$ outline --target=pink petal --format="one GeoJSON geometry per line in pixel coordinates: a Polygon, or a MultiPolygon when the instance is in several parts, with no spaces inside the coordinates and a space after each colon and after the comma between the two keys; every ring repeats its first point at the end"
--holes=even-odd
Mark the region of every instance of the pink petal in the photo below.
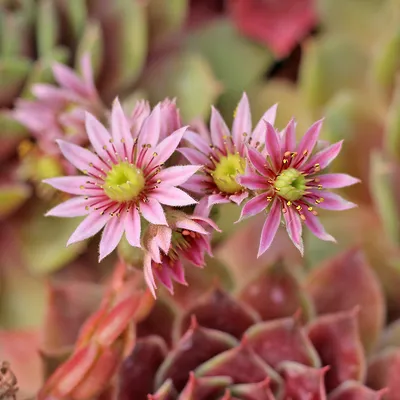
{"type": "Polygon", "coordinates": [[[140,211],[145,219],[151,223],[157,225],[168,225],[165,216],[164,212],[162,207],[158,201],[152,198],[148,198],[146,202],[140,202],[140,211]]]}
{"type": "Polygon", "coordinates": [[[152,267],[152,260],[149,254],[146,254],[144,258],[144,277],[147,285],[154,298],[156,298],[155,290],[157,287],[154,278],[152,267]]]}
{"type": "Polygon", "coordinates": [[[175,166],[164,169],[157,175],[157,179],[161,180],[161,183],[171,186],[178,186],[183,184],[197,172],[203,166],[199,165],[189,165],[187,166],[175,166]]]}
{"type": "Polygon", "coordinates": [[[172,295],[173,293],[173,287],[170,275],[170,270],[169,266],[165,263],[164,262],[160,268],[156,268],[154,269],[154,273],[158,279],[168,290],[172,295]]]}
{"type": "Polygon", "coordinates": [[[108,221],[112,217],[107,213],[101,215],[100,212],[92,212],[82,221],[73,233],[67,242],[67,246],[74,243],[84,240],[98,233],[108,221]]]}
{"type": "Polygon", "coordinates": [[[208,197],[208,207],[212,207],[213,205],[220,204],[225,204],[230,203],[230,200],[226,197],[220,194],[214,194],[209,196],[208,197]]]}
{"type": "Polygon", "coordinates": [[[322,185],[325,188],[333,189],[346,187],[360,182],[360,180],[347,174],[336,173],[334,174],[327,174],[318,176],[318,184],[322,185]]]}
{"type": "Polygon", "coordinates": [[[138,137],[138,146],[140,150],[143,145],[150,144],[152,148],[158,144],[161,127],[161,121],[160,117],[161,115],[160,108],[160,104],[157,104],[154,108],[150,115],[146,119],[144,122],[141,130],[138,137]]]}
{"type": "Polygon", "coordinates": [[[236,115],[233,122],[232,131],[232,135],[233,141],[239,151],[241,151],[243,144],[243,138],[244,140],[243,134],[251,135],[252,126],[251,115],[250,107],[247,95],[244,92],[236,111],[236,115]]]}
{"type": "Polygon", "coordinates": [[[294,152],[296,147],[296,134],[295,130],[296,126],[294,119],[292,119],[288,124],[284,130],[283,133],[281,140],[282,144],[282,147],[286,153],[286,151],[294,152]]]}
{"type": "Polygon", "coordinates": [[[157,155],[154,160],[156,164],[160,165],[170,158],[170,157],[174,152],[178,146],[183,136],[187,129],[187,126],[186,126],[179,129],[160,142],[155,149],[157,155]]]}
{"type": "Polygon", "coordinates": [[[261,236],[260,244],[257,257],[259,257],[270,247],[278,229],[281,219],[281,213],[280,204],[278,201],[274,201],[268,214],[262,229],[261,236]]]}
{"type": "Polygon", "coordinates": [[[238,177],[238,182],[243,186],[252,190],[268,189],[270,186],[265,177],[259,175],[257,174],[252,173],[238,177]]]}
{"type": "Polygon", "coordinates": [[[121,241],[124,230],[124,219],[117,216],[113,216],[107,223],[103,232],[99,247],[99,262],[112,252],[117,246],[120,241],[121,241]]]}
{"type": "Polygon", "coordinates": [[[264,193],[255,197],[246,203],[242,209],[240,217],[238,221],[239,221],[247,217],[255,215],[259,213],[267,208],[270,202],[271,201],[267,201],[268,193],[264,193]]]}
{"type": "Polygon", "coordinates": [[[217,147],[222,150],[224,149],[224,141],[227,139],[223,139],[230,136],[230,132],[225,122],[219,112],[219,111],[212,107],[212,110],[210,124],[211,137],[213,145],[217,147]]]}
{"type": "Polygon", "coordinates": [[[212,144],[206,140],[197,133],[191,131],[187,131],[185,135],[185,140],[187,141],[200,151],[205,154],[209,154],[211,150],[210,145],[212,144]]]}
{"type": "Polygon", "coordinates": [[[266,166],[266,159],[262,156],[260,152],[255,149],[251,147],[248,147],[247,151],[249,160],[257,171],[261,174],[265,176],[270,176],[270,173],[266,166]]]}
{"type": "Polygon", "coordinates": [[[96,153],[106,159],[110,158],[105,148],[107,148],[113,153],[110,141],[111,137],[109,133],[105,127],[91,114],[87,112],[86,114],[85,123],[87,133],[90,141],[96,153]]]}
{"type": "Polygon", "coordinates": [[[57,189],[67,193],[81,195],[101,195],[104,191],[100,188],[96,188],[93,184],[91,188],[87,189],[87,182],[91,180],[86,176],[65,176],[61,177],[51,178],[43,180],[43,182],[48,184],[57,189]]]}
{"type": "Polygon", "coordinates": [[[214,221],[209,218],[202,215],[200,215],[195,212],[193,214],[193,219],[196,221],[200,221],[204,222],[215,230],[219,232],[221,232],[221,231],[218,226],[214,221]]]}
{"type": "Polygon", "coordinates": [[[86,206],[88,206],[88,201],[83,197],[75,197],[64,202],[56,206],[47,212],[45,216],[67,217],[68,218],[84,216],[88,214],[90,210],[86,210],[86,206]]]}
{"type": "Polygon", "coordinates": [[[189,218],[184,218],[186,219],[181,219],[177,220],[175,226],[180,229],[184,229],[202,234],[206,234],[207,235],[208,233],[200,224],[189,218]]]}
{"type": "Polygon", "coordinates": [[[207,217],[209,216],[211,210],[208,204],[209,199],[208,196],[204,196],[198,203],[195,207],[194,212],[194,213],[198,218],[198,216],[207,217]]]}
{"type": "Polygon", "coordinates": [[[183,206],[195,204],[198,202],[195,200],[182,190],[178,188],[170,186],[161,186],[151,192],[151,197],[155,199],[162,204],[173,206],[183,206]]]}
{"type": "Polygon", "coordinates": [[[294,211],[293,207],[287,207],[287,211],[284,215],[285,222],[287,231],[290,238],[302,255],[304,254],[304,247],[302,237],[302,226],[300,217],[296,211],[294,211]]]}
{"type": "Polygon", "coordinates": [[[200,174],[198,175],[194,175],[188,179],[189,180],[180,186],[184,189],[184,190],[192,192],[200,195],[205,193],[205,191],[213,185],[213,181],[211,177],[204,175],[200,174]]]}
{"type": "Polygon", "coordinates": [[[90,53],[85,53],[82,57],[80,62],[81,70],[84,82],[92,93],[96,93],[95,83],[94,82],[93,71],[90,53]]]}
{"type": "Polygon", "coordinates": [[[238,205],[239,205],[243,202],[242,201],[248,197],[248,193],[247,191],[243,191],[242,193],[237,194],[233,194],[229,196],[229,198],[230,200],[238,205]]]}
{"type": "Polygon", "coordinates": [[[156,238],[157,246],[162,249],[165,254],[167,254],[169,250],[171,245],[172,233],[172,229],[166,226],[159,226],[158,228],[158,232],[156,238]]]}
{"type": "Polygon", "coordinates": [[[56,140],[59,146],[62,153],[67,160],[78,169],[82,171],[90,170],[90,163],[95,165],[99,163],[98,159],[92,152],[77,145],[63,141],[64,140],[56,140]]]}
{"type": "Polygon", "coordinates": [[[134,139],[137,138],[141,130],[145,120],[147,119],[150,114],[151,109],[149,103],[146,101],[140,100],[136,102],[130,118],[130,122],[132,135],[134,139]]]}
{"type": "Polygon", "coordinates": [[[252,143],[254,144],[258,142],[260,143],[264,143],[265,135],[265,122],[272,124],[270,125],[274,125],[276,116],[277,108],[277,104],[275,104],[266,111],[257,124],[253,132],[252,137],[252,143]]]}
{"type": "Polygon", "coordinates": [[[54,76],[59,85],[83,97],[86,97],[87,93],[86,87],[83,82],[75,73],[72,69],[64,65],[59,63],[55,63],[52,69],[54,76]]]}
{"type": "Polygon", "coordinates": [[[178,259],[173,265],[170,269],[170,273],[174,280],[179,283],[183,285],[187,285],[187,283],[185,277],[184,268],[182,262],[178,259]]]}
{"type": "Polygon", "coordinates": [[[210,164],[210,160],[202,153],[197,150],[189,148],[181,148],[177,150],[177,151],[183,155],[191,164],[195,164],[206,165],[210,164]]]}
{"type": "Polygon", "coordinates": [[[357,204],[351,202],[344,199],[340,196],[334,193],[328,192],[323,191],[325,192],[318,191],[318,194],[325,200],[318,204],[318,207],[323,209],[330,210],[338,211],[347,210],[352,208],[357,207],[357,204]]]}
{"type": "Polygon", "coordinates": [[[320,132],[322,126],[323,120],[319,120],[312,125],[307,131],[301,140],[296,150],[298,154],[293,161],[295,165],[301,160],[300,164],[304,164],[304,163],[310,156],[313,151],[318,139],[320,132]]]}
{"type": "Polygon", "coordinates": [[[315,164],[319,164],[319,168],[322,170],[325,168],[337,157],[341,150],[343,142],[342,140],[322,150],[313,156],[309,161],[309,162],[304,165],[302,169],[306,171],[307,170],[314,167],[315,164]]]}
{"type": "Polygon", "coordinates": [[[138,211],[135,207],[131,207],[125,214],[124,222],[125,234],[127,240],[130,245],[134,247],[141,247],[140,239],[141,231],[141,225],[140,216],[138,211]]]}
{"type": "Polygon", "coordinates": [[[336,242],[336,241],[332,236],[327,233],[318,218],[318,217],[314,216],[311,212],[306,214],[306,218],[304,222],[305,224],[314,235],[320,239],[326,241],[336,242]]]}
{"type": "Polygon", "coordinates": [[[266,137],[265,148],[269,156],[270,156],[273,167],[277,170],[280,168],[282,161],[282,154],[278,134],[274,127],[270,124],[266,122],[266,137]]]}
{"type": "Polygon", "coordinates": [[[132,151],[125,151],[125,149],[131,149],[133,145],[133,139],[131,134],[129,125],[118,98],[116,98],[113,104],[111,116],[111,123],[112,135],[118,152],[123,158],[130,157],[132,151]]]}

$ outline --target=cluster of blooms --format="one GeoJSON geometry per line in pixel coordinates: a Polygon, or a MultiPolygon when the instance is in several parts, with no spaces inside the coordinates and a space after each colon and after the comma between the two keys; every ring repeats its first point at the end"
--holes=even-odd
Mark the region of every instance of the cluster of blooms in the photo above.
{"type": "MultiPolygon", "coordinates": [[[[269,248],[282,220],[293,243],[303,253],[302,222],[320,239],[331,241],[335,240],[324,229],[318,219],[314,207],[332,210],[344,210],[355,206],[327,190],[355,184],[358,179],[342,174],[320,174],[340,152],[342,142],[316,150],[322,121],[315,122],[297,145],[294,120],[281,132],[273,127],[277,106],[269,108],[253,130],[248,97],[244,94],[238,106],[231,131],[227,126],[219,112],[212,108],[209,130],[204,126],[196,130],[189,126],[183,126],[175,102],[168,99],[151,109],[147,101],[138,101],[130,116],[125,113],[118,99],[114,101],[111,112],[102,119],[108,120],[109,130],[92,114],[98,103],[89,67],[86,63],[83,82],[66,67],[55,66],[54,73],[62,88],[43,87],[36,90],[39,100],[30,104],[20,104],[16,111],[17,118],[28,125],[35,120],[36,109],[44,108],[57,124],[64,123],[64,132],[54,130],[51,139],[56,141],[63,156],[83,174],[46,179],[45,183],[74,196],[49,211],[46,215],[61,217],[85,217],[70,238],[68,244],[84,240],[103,230],[99,251],[101,260],[114,250],[124,235],[131,246],[142,248],[144,252],[144,272],[147,284],[155,296],[156,278],[172,292],[172,280],[185,285],[182,257],[199,266],[204,266],[204,252],[210,253],[210,233],[218,228],[209,217],[210,210],[214,205],[232,202],[240,205],[246,200],[240,219],[265,211],[266,215],[259,248],[259,256],[269,248]],[[73,128],[73,121],[84,121],[84,132],[90,143],[91,149],[66,140],[65,123],[73,128]],[[185,214],[178,208],[189,206],[190,212],[185,214]],[[182,166],[182,156],[191,164],[182,166]]],[[[47,128],[40,126],[39,130],[43,137],[47,128]]]]}

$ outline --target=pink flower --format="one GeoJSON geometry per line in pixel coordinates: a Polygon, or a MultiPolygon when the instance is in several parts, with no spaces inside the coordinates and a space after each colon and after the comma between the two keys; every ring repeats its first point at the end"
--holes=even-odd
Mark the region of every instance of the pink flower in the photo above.
{"type": "Polygon", "coordinates": [[[141,225],[141,216],[152,224],[168,226],[162,205],[175,206],[184,206],[196,203],[190,196],[177,187],[182,184],[199,169],[199,166],[177,166],[164,169],[164,164],[174,152],[187,128],[181,128],[159,143],[159,138],[163,121],[161,119],[160,105],[157,105],[144,122],[137,136],[132,136],[129,124],[117,99],[113,105],[111,116],[111,133],[91,114],[86,114],[86,131],[95,153],[71,143],[60,140],[58,142],[62,153],[76,168],[84,172],[86,176],[73,176],[53,178],[44,181],[55,188],[77,196],[51,209],[46,215],[65,217],[87,216],[70,237],[68,244],[74,243],[89,238],[105,227],[100,244],[100,260],[113,251],[121,239],[124,232],[130,245],[140,247],[141,225]]]}
{"type": "Polygon", "coordinates": [[[14,118],[27,127],[36,138],[41,149],[49,154],[57,154],[59,149],[54,140],[67,137],[73,142],[83,144],[87,139],[84,124],[85,110],[101,118],[104,113],[103,106],[96,89],[93,79],[90,57],[86,54],[81,61],[82,78],[78,76],[72,69],[64,65],[56,63],[53,67],[54,78],[60,87],[48,84],[37,84],[33,86],[32,91],[35,96],[35,100],[17,100],[14,118]]]}
{"type": "Polygon", "coordinates": [[[276,112],[276,106],[271,107],[264,115],[253,131],[252,128],[251,113],[247,95],[243,94],[235,115],[231,133],[219,112],[213,107],[210,124],[210,135],[205,133],[201,134],[189,131],[185,136],[185,140],[196,148],[182,148],[178,150],[193,164],[203,164],[202,173],[192,177],[184,186],[188,190],[202,196],[200,208],[207,211],[204,215],[208,213],[212,205],[233,202],[239,204],[248,196],[248,190],[237,181],[237,177],[245,172],[246,166],[246,144],[250,146],[259,146],[264,140],[263,133],[265,128],[263,120],[274,123],[276,112]]]}
{"type": "Polygon", "coordinates": [[[282,133],[278,133],[270,123],[266,122],[265,148],[262,153],[254,148],[248,147],[248,157],[255,169],[255,173],[249,169],[239,180],[242,185],[254,191],[256,195],[243,208],[241,218],[257,214],[263,211],[268,211],[267,217],[262,230],[258,256],[264,253],[270,246],[278,229],[282,213],[289,237],[303,255],[302,221],[316,237],[326,241],[335,241],[333,237],[326,232],[318,219],[314,207],[330,210],[344,210],[352,208],[357,205],[343,199],[338,195],[330,192],[326,189],[340,188],[356,184],[359,180],[345,174],[320,174],[324,169],[334,160],[341,150],[342,142],[335,143],[312,155],[318,139],[322,121],[318,121],[311,126],[300,142],[296,146],[295,123],[292,119],[282,133]]]}
{"type": "Polygon", "coordinates": [[[204,256],[207,252],[211,257],[210,230],[219,230],[213,221],[207,218],[196,215],[189,216],[177,210],[174,210],[167,213],[168,226],[154,225],[149,226],[144,236],[144,245],[145,249],[144,264],[144,273],[146,282],[155,298],[155,293],[156,285],[154,275],[173,294],[172,280],[185,285],[186,285],[182,257],[197,267],[203,267],[205,262],[204,256]]]}

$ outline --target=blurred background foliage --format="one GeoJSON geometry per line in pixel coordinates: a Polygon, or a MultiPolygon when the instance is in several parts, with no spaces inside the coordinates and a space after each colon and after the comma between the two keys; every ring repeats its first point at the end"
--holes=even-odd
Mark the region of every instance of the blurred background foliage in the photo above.
{"type": "MultiPolygon", "coordinates": [[[[53,81],[50,67],[55,60],[79,69],[80,56],[90,53],[101,98],[108,106],[117,94],[129,111],[136,99],[145,98],[153,104],[167,97],[176,97],[184,124],[199,118],[208,119],[211,104],[216,104],[230,125],[238,101],[243,91],[248,93],[255,122],[270,105],[279,103],[276,127],[282,128],[293,115],[296,119],[300,136],[312,121],[324,116],[323,139],[331,141],[345,140],[343,150],[333,167],[335,171],[346,172],[361,179],[363,183],[342,191],[349,199],[358,203],[358,208],[337,214],[322,215],[323,224],[339,243],[326,243],[306,234],[306,255],[302,260],[283,234],[278,236],[271,250],[256,260],[256,249],[262,221],[256,218],[241,224],[232,225],[240,213],[233,205],[218,209],[217,220],[224,232],[215,237],[215,256],[204,271],[187,270],[191,293],[180,287],[174,301],[182,302],[195,297],[217,279],[224,287],[239,290],[242,283],[279,258],[303,272],[313,269],[326,259],[355,246],[364,250],[371,266],[379,278],[386,297],[388,321],[400,317],[400,234],[399,230],[400,132],[400,0],[37,0],[0,0],[0,325],[6,336],[11,330],[36,343],[42,325],[52,306],[50,299],[59,282],[102,283],[112,269],[117,256],[97,264],[97,240],[65,248],[66,240],[77,224],[77,220],[46,218],[42,214],[59,200],[54,194],[46,192],[40,182],[46,176],[57,175],[57,165],[32,153],[33,142],[28,131],[12,119],[11,111],[17,97],[30,98],[32,83],[53,81]]],[[[6,354],[4,341],[0,340],[0,359],[6,354]]],[[[8,341],[8,354],[14,342],[8,341]]]]}

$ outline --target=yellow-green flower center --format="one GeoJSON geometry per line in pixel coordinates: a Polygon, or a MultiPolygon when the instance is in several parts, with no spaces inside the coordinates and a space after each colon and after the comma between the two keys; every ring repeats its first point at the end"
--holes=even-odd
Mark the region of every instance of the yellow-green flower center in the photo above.
{"type": "Polygon", "coordinates": [[[135,166],[130,164],[127,162],[123,162],[113,166],[111,170],[107,174],[104,185],[104,190],[107,196],[114,201],[123,202],[131,201],[137,197],[143,189],[145,185],[145,179],[142,171],[135,166]]]}
{"type": "Polygon", "coordinates": [[[305,194],[306,188],[306,179],[302,173],[297,170],[293,168],[289,168],[281,173],[275,180],[274,186],[278,191],[279,195],[289,201],[294,201],[298,200],[305,194]]]}
{"type": "Polygon", "coordinates": [[[245,159],[237,154],[229,154],[220,158],[218,162],[212,175],[214,181],[217,187],[223,192],[231,194],[235,193],[241,190],[242,186],[236,181],[236,177],[243,174],[245,170],[245,159]]]}

